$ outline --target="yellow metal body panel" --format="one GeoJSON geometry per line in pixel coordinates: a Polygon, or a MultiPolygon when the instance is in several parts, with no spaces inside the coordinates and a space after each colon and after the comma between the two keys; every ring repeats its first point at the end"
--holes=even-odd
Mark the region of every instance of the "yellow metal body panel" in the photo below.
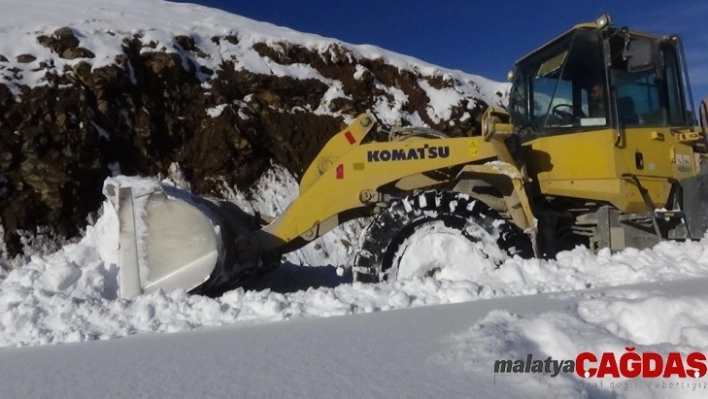
{"type": "Polygon", "coordinates": [[[694,153],[690,145],[692,136],[689,132],[673,132],[665,128],[636,128],[624,130],[618,145],[616,131],[611,129],[580,133],[541,137],[529,142],[531,149],[528,160],[530,175],[535,175],[542,194],[609,202],[623,212],[646,212],[647,208],[637,186],[622,175],[629,174],[636,175],[647,190],[652,201],[661,208],[668,200],[671,188],[670,178],[679,180],[693,176],[697,173],[694,153]]]}
{"type": "Polygon", "coordinates": [[[525,185],[527,178],[515,165],[504,162],[490,163],[482,165],[467,165],[463,168],[462,173],[468,172],[472,172],[481,176],[488,175],[503,176],[509,179],[513,188],[513,192],[504,195],[504,200],[507,204],[507,208],[513,222],[519,227],[525,231],[535,231],[535,218],[525,189],[525,185]]]}
{"type": "Polygon", "coordinates": [[[367,114],[363,114],[359,116],[346,128],[332,137],[320,151],[316,158],[313,160],[301,179],[300,186],[300,194],[307,190],[322,174],[326,173],[337,159],[354,145],[358,145],[374,125],[374,120],[372,116],[367,114]]]}
{"type": "MultiPolygon", "coordinates": [[[[459,138],[422,140],[410,140],[394,142],[376,142],[352,145],[322,174],[317,179],[303,180],[300,196],[273,222],[256,233],[264,249],[272,249],[299,237],[315,228],[325,229],[321,224],[342,212],[366,206],[360,200],[360,193],[365,190],[375,190],[384,185],[402,178],[426,172],[474,162],[495,159],[497,154],[498,141],[485,141],[480,136],[459,138]]],[[[333,137],[331,141],[341,140],[343,135],[351,129],[346,129],[333,137]]],[[[315,236],[322,235],[326,231],[319,231],[315,236]]]]}
{"type": "Polygon", "coordinates": [[[697,173],[696,158],[690,145],[699,137],[690,130],[673,132],[666,128],[639,128],[625,130],[618,141],[617,131],[610,129],[540,137],[523,144],[531,149],[526,152],[525,172],[517,168],[504,142],[509,133],[498,133],[485,137],[430,139],[362,143],[374,123],[374,116],[362,115],[329,141],[302,177],[299,197],[272,223],[255,233],[264,250],[275,249],[298,238],[308,241],[322,235],[340,223],[340,213],[368,206],[361,196],[363,192],[375,192],[384,185],[427,172],[465,164],[469,172],[484,174],[494,173],[510,177],[516,192],[515,199],[510,199],[523,214],[515,214],[514,220],[521,228],[529,228],[534,217],[524,187],[526,179],[536,180],[542,195],[561,196],[610,203],[623,212],[644,212],[648,210],[638,187],[626,174],[636,175],[657,207],[665,206],[672,186],[670,180],[691,177],[697,173]],[[484,164],[492,160],[503,161],[504,168],[484,164]]]}

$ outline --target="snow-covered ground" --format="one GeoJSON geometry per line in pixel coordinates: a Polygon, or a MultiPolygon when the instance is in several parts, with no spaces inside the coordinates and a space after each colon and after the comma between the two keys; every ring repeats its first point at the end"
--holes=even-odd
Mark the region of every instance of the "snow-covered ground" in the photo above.
{"type": "MultiPolygon", "coordinates": [[[[115,261],[117,218],[107,204],[96,224],[89,227],[83,239],[47,256],[34,256],[29,263],[10,272],[0,283],[0,345],[7,347],[62,343],[74,344],[3,350],[0,383],[10,397],[54,394],[65,397],[102,395],[124,397],[191,396],[230,397],[237,391],[247,397],[332,397],[380,397],[394,394],[409,397],[491,395],[503,397],[706,397],[708,388],[697,385],[662,387],[661,383],[696,383],[700,380],[581,379],[575,375],[493,374],[494,360],[524,359],[528,353],[537,358],[572,359],[584,351],[625,353],[625,347],[637,347],[636,352],[704,352],[708,346],[708,297],[703,292],[708,279],[708,239],[699,242],[663,243],[650,250],[594,254],[580,248],[561,254],[556,261],[507,259],[498,269],[457,259],[452,270],[435,278],[417,277],[379,284],[354,284],[338,276],[335,266],[347,264],[353,250],[342,241],[355,242],[361,224],[347,224],[295,254],[263,284],[275,289],[237,289],[215,299],[175,292],[144,295],[131,300],[117,298],[117,271],[115,261]],[[27,370],[42,376],[42,383],[28,384],[27,370]]],[[[297,182],[282,169],[276,167],[254,187],[253,199],[247,202],[245,193],[231,193],[244,209],[278,214],[297,193],[297,182]]],[[[447,241],[429,240],[427,252],[446,244],[454,246],[452,253],[465,253],[453,236],[447,241]]]]}
{"type": "Polygon", "coordinates": [[[704,293],[708,278],[617,287],[613,289],[504,298],[343,317],[304,319],[253,326],[203,329],[199,332],[168,334],[144,334],[119,340],[3,350],[0,359],[0,397],[167,397],[370,398],[393,397],[420,398],[705,398],[708,394],[707,379],[580,379],[572,374],[494,374],[494,361],[502,359],[525,359],[530,352],[537,359],[569,359],[584,351],[624,353],[626,346],[635,346],[637,352],[666,352],[675,349],[688,352],[705,348],[706,300],[704,293]]]}
{"type": "MultiPolygon", "coordinates": [[[[582,248],[560,254],[555,261],[506,259],[500,267],[455,257],[437,278],[415,276],[397,281],[371,285],[353,284],[337,273],[337,266],[349,264],[364,222],[348,223],[287,258],[288,262],[259,285],[273,289],[237,289],[215,299],[188,295],[184,292],[161,292],[128,300],[117,298],[118,278],[115,263],[117,218],[107,204],[100,218],[86,230],[84,238],[49,255],[36,255],[0,278],[0,396],[15,397],[84,397],[107,396],[134,397],[343,397],[475,397],[707,397],[708,389],[651,387],[647,382],[669,383],[665,379],[642,380],[582,380],[575,376],[493,375],[494,359],[522,359],[528,354],[569,360],[584,351],[624,353],[626,347],[636,347],[637,352],[705,352],[708,344],[708,295],[703,294],[708,278],[708,238],[698,242],[660,244],[653,249],[594,254],[582,248]],[[68,344],[28,348],[12,347],[64,343],[68,344]],[[627,390],[612,384],[626,381],[627,390]]],[[[0,51],[20,72],[15,84],[43,84],[37,64],[52,58],[57,72],[72,61],[59,59],[37,43],[36,34],[71,24],[83,46],[94,52],[93,68],[111,61],[116,53],[113,33],[142,34],[144,39],[178,52],[171,37],[189,33],[208,55],[204,64],[235,55],[244,69],[270,68],[272,73],[325,79],[310,68],[264,63],[246,44],[254,42],[289,40],[328,52],[331,40],[191,5],[167,4],[159,0],[38,1],[2,0],[0,51]],[[213,44],[211,36],[238,34],[240,45],[213,44]],[[29,52],[38,59],[28,64],[15,63],[15,57],[29,52]]],[[[457,96],[494,99],[504,84],[441,68],[378,48],[352,45],[355,57],[383,57],[393,64],[432,76],[447,74],[463,83],[452,92],[430,88],[430,118],[443,117],[457,96]]],[[[298,192],[296,180],[276,165],[250,192],[225,193],[246,209],[272,215],[281,213],[298,192]]],[[[438,236],[434,239],[421,238],[416,252],[429,255],[444,247],[447,254],[471,254],[454,239],[438,236]]],[[[385,123],[396,119],[400,104],[374,110],[385,123]]]]}
{"type": "MultiPolygon", "coordinates": [[[[584,248],[562,253],[554,261],[540,260],[507,259],[499,268],[471,259],[450,259],[448,270],[436,279],[413,276],[408,279],[372,285],[350,283],[347,276],[339,277],[335,267],[350,264],[362,223],[352,223],[342,226],[300,251],[288,255],[286,264],[261,284],[274,289],[252,290],[237,289],[215,299],[188,295],[184,292],[157,293],[127,300],[117,298],[117,217],[111,206],[105,205],[101,216],[95,225],[88,228],[84,239],[48,256],[34,256],[28,264],[12,271],[0,284],[0,346],[11,346],[109,339],[142,332],[171,332],[193,330],[201,327],[239,324],[300,318],[335,316],[511,296],[578,290],[645,282],[673,280],[692,277],[708,277],[708,241],[681,243],[663,243],[650,250],[629,249],[614,255],[604,251],[597,255],[584,248]]],[[[255,210],[268,214],[279,214],[297,193],[297,183],[284,169],[276,167],[257,183],[253,201],[246,201],[245,193],[233,193],[233,199],[247,211],[255,210]]],[[[451,253],[473,255],[456,237],[440,235],[437,240],[421,241],[417,252],[434,253],[437,246],[448,244],[454,249],[451,253]]],[[[417,265],[421,258],[409,260],[417,265]]]]}

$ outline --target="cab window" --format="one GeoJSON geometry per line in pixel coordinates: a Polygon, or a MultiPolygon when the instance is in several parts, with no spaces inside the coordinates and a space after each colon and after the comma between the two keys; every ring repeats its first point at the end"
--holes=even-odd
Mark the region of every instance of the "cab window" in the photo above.
{"type": "Polygon", "coordinates": [[[513,86],[510,101],[510,110],[512,121],[518,133],[529,136],[572,133],[608,125],[607,98],[607,87],[603,61],[602,38],[599,30],[577,30],[556,43],[519,62],[515,70],[513,86]]]}

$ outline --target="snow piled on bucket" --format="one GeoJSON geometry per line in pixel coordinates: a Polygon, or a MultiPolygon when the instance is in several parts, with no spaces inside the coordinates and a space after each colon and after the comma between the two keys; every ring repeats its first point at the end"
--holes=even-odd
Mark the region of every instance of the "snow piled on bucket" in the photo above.
{"type": "MultiPolygon", "coordinates": [[[[207,326],[234,325],[308,317],[325,317],[476,300],[496,297],[579,290],[634,283],[708,276],[708,240],[684,243],[666,242],[648,250],[629,249],[614,255],[605,250],[596,255],[582,248],[561,253],[555,261],[507,259],[502,266],[472,279],[464,273],[455,273],[436,278],[417,276],[394,282],[367,285],[350,282],[350,275],[338,276],[335,267],[349,264],[363,223],[347,224],[288,257],[288,262],[266,280],[265,285],[274,289],[236,289],[216,299],[189,295],[182,291],[153,293],[130,300],[118,299],[117,261],[118,219],[110,204],[105,203],[97,223],[88,227],[82,240],[47,256],[36,255],[24,266],[10,271],[0,283],[0,346],[20,346],[116,338],[141,332],[171,332],[191,330],[207,326]]],[[[231,197],[247,211],[257,211],[271,215],[280,213],[297,194],[297,181],[283,169],[276,167],[260,180],[253,193],[233,192],[231,197]]],[[[611,322],[608,315],[621,315],[623,307],[608,302],[604,311],[607,321],[594,308],[606,306],[601,302],[587,304],[579,316],[614,329],[619,335],[628,337],[636,332],[622,322],[611,322]]],[[[672,342],[690,339],[674,332],[672,342]]],[[[656,338],[640,336],[639,341],[655,342],[656,338]]],[[[429,245],[440,245],[439,240],[432,240],[429,245]]],[[[417,248],[432,253],[435,248],[417,248]]]]}

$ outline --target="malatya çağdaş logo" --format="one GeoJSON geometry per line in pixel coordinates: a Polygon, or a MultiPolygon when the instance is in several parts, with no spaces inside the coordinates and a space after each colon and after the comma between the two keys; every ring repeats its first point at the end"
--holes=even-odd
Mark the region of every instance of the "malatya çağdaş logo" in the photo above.
{"type": "Polygon", "coordinates": [[[582,352],[573,360],[554,360],[550,356],[545,359],[534,359],[531,353],[525,359],[509,360],[495,360],[494,367],[494,373],[545,373],[555,377],[561,373],[575,373],[581,378],[603,378],[607,377],[620,378],[682,378],[702,378],[708,373],[707,358],[702,352],[695,352],[684,354],[677,352],[670,352],[666,356],[655,352],[636,352],[634,347],[625,347],[625,353],[618,356],[613,352],[604,352],[599,356],[590,352],[582,352]]]}

